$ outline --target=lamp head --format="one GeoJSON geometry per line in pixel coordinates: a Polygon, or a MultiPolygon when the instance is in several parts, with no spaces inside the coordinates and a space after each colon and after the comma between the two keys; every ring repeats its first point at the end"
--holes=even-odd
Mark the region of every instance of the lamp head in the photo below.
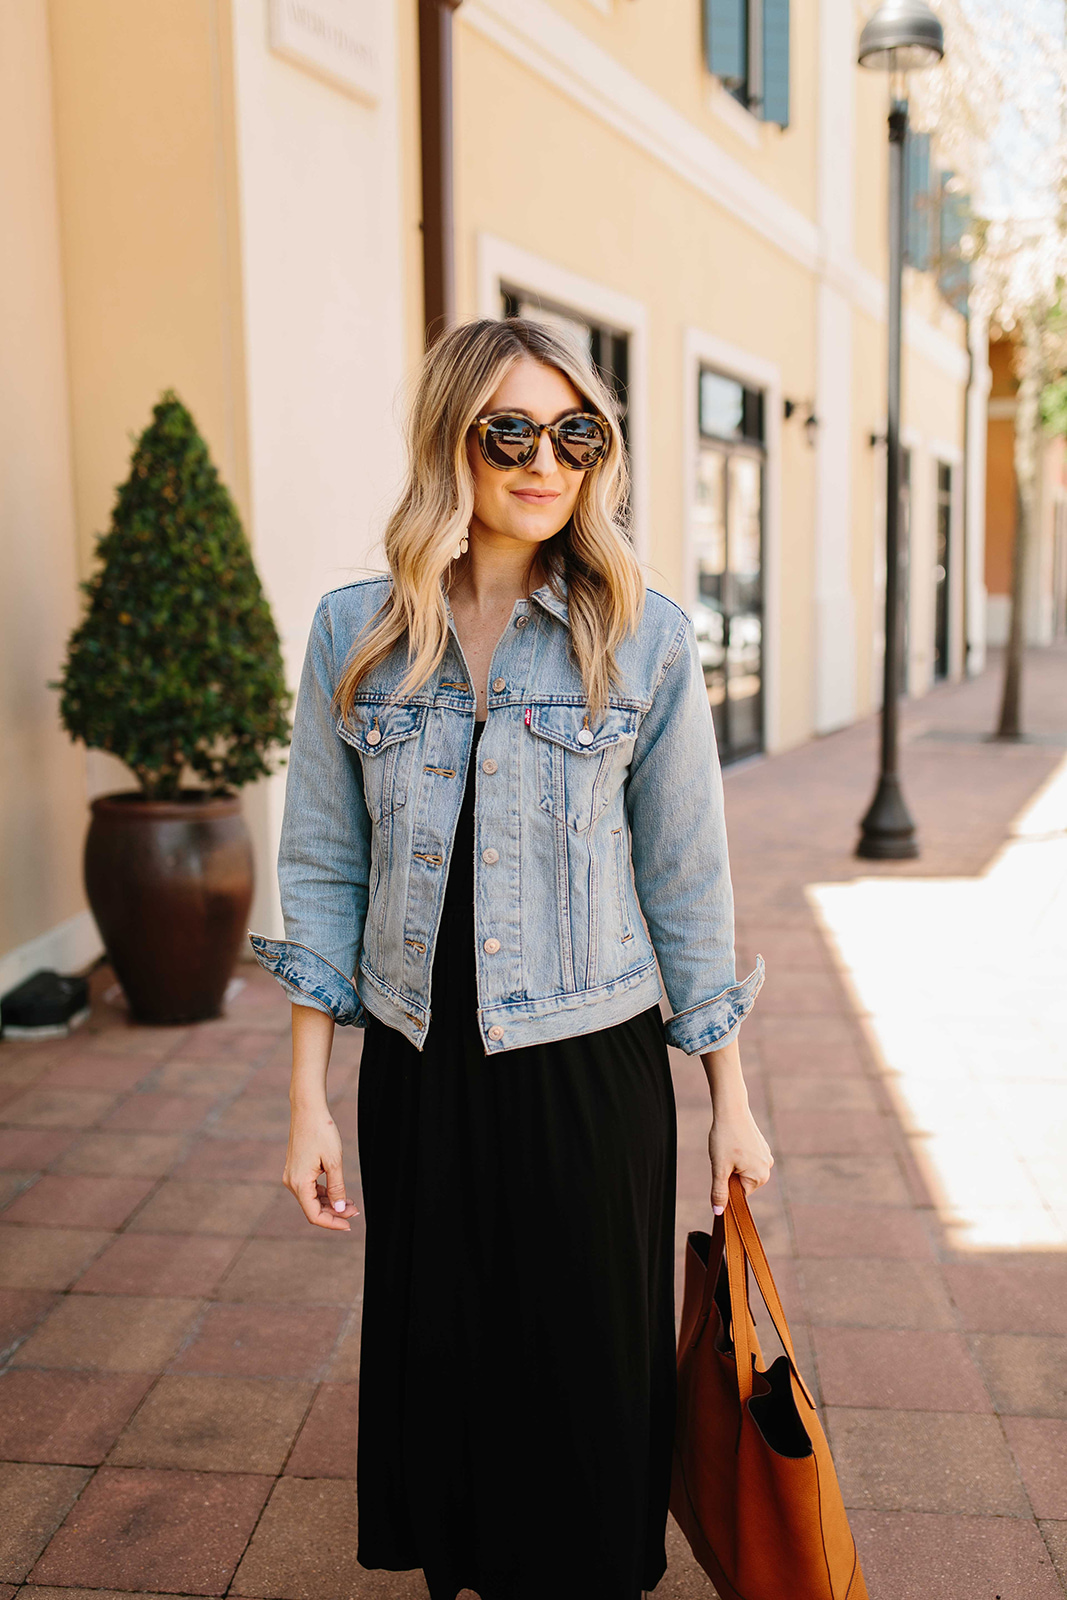
{"type": "Polygon", "coordinates": [[[864,28],[859,41],[858,59],[860,66],[897,73],[931,66],[940,62],[944,54],[944,37],[942,25],[925,0],[884,0],[864,28]]]}

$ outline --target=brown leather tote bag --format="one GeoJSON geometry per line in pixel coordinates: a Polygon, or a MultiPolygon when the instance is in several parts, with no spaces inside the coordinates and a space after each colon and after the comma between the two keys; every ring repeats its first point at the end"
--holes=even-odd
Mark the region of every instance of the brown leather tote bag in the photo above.
{"type": "Polygon", "coordinates": [[[810,1393],[799,1372],[784,1310],[739,1177],[733,1174],[725,1216],[716,1219],[713,1234],[690,1232],[686,1256],[684,1303],[678,1350],[678,1410],[670,1507],[697,1559],[724,1600],[867,1600],[867,1593],[828,1446],[810,1393]],[[749,1265],[786,1353],[764,1370],[748,1299],[749,1265]]]}

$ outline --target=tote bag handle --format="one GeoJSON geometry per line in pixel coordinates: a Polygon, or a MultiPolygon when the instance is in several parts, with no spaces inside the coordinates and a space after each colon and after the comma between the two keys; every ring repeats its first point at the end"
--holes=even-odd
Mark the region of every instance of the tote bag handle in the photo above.
{"type": "Polygon", "coordinates": [[[743,1408],[753,1393],[753,1356],[758,1354],[754,1323],[748,1301],[746,1266],[747,1260],[788,1359],[792,1373],[813,1410],[815,1402],[799,1370],[787,1320],[769,1263],[749,1208],[744,1186],[736,1172],[729,1179],[729,1201],[723,1219],[725,1231],[725,1249],[732,1319],[739,1400],[743,1408]]]}

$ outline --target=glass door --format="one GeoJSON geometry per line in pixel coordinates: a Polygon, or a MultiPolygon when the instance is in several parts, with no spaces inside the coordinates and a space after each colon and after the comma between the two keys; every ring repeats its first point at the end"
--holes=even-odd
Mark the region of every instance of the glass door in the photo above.
{"type": "Polygon", "coordinates": [[[762,603],[761,588],[763,461],[755,456],[735,453],[728,459],[727,532],[729,610],[727,620],[727,691],[728,713],[724,726],[731,756],[758,750],[762,744],[762,603]]]}
{"type": "Polygon", "coordinates": [[[949,569],[952,504],[952,467],[940,461],[937,466],[937,500],[935,586],[935,599],[934,678],[939,681],[947,677],[949,668],[949,569]]]}
{"type": "Polygon", "coordinates": [[[898,634],[899,646],[898,693],[903,696],[908,693],[911,639],[911,533],[912,511],[912,451],[904,447],[900,457],[900,507],[898,529],[898,634]]]}
{"type": "Polygon", "coordinates": [[[700,431],[693,515],[697,588],[694,625],[723,763],[757,752],[762,746],[762,549],[764,458],[762,442],[762,395],[712,371],[701,372],[700,431]]]}

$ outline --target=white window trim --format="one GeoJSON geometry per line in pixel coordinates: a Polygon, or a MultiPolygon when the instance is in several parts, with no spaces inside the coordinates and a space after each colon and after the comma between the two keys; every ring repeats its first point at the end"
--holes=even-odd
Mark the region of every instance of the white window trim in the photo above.
{"type": "Polygon", "coordinates": [[[712,84],[707,99],[708,107],[718,119],[753,150],[759,150],[762,145],[761,130],[765,125],[716,79],[712,84]]]}
{"type": "Polygon", "coordinates": [[[643,302],[584,277],[495,236],[483,233],[477,237],[477,303],[480,316],[500,317],[502,285],[514,286],[617,329],[627,335],[629,368],[627,420],[632,473],[632,529],[635,548],[642,562],[648,562],[650,546],[649,527],[651,484],[648,409],[648,312],[643,302]]]}
{"type": "Polygon", "coordinates": [[[695,493],[699,441],[698,376],[701,365],[710,366],[750,387],[764,391],[765,478],[762,575],[763,615],[762,648],[764,749],[770,753],[780,746],[780,693],[778,652],[780,621],[781,454],[782,380],[778,365],[698,328],[686,327],[683,337],[683,463],[684,485],[683,602],[691,615],[697,600],[696,568],[695,493]]]}
{"type": "Polygon", "coordinates": [[[944,464],[956,469],[962,466],[964,459],[963,451],[959,445],[936,438],[931,438],[924,441],[925,447],[931,457],[944,464]]]}

